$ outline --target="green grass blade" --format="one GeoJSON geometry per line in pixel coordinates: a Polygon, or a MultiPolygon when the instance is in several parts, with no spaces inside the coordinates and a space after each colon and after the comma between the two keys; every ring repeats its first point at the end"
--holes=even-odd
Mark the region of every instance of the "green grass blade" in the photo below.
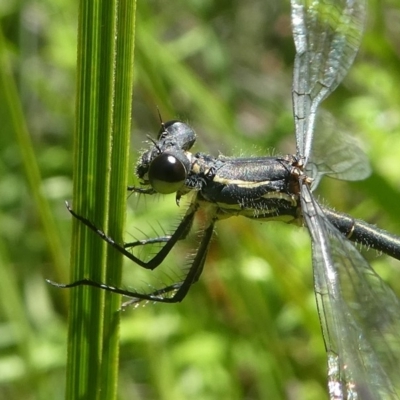
{"type": "MultiPolygon", "coordinates": [[[[74,209],[80,214],[94,221],[98,226],[107,231],[108,217],[112,127],[113,115],[115,43],[116,21],[116,1],[104,1],[94,2],[81,2],[79,11],[77,100],[76,107],[76,127],[74,149],[74,209]]],[[[69,321],[69,332],[66,399],[84,398],[97,399],[108,382],[101,379],[101,369],[103,345],[102,337],[104,320],[104,293],[90,288],[79,288],[72,291],[69,321]]],[[[71,254],[72,280],[87,277],[99,281],[104,280],[106,255],[105,246],[99,238],[76,221],[74,221],[71,254]]]]}
{"type": "Polygon", "coordinates": [[[9,131],[15,136],[15,140],[19,150],[25,179],[30,193],[34,201],[40,222],[42,226],[53,268],[53,274],[52,279],[63,281],[65,278],[66,263],[63,257],[64,253],[62,245],[53,214],[50,208],[48,198],[44,195],[41,174],[35,152],[32,138],[28,130],[21,102],[12,71],[2,31],[0,28],[0,102],[1,106],[0,117],[3,127],[9,127],[9,131]]]}
{"type": "MultiPolygon", "coordinates": [[[[113,140],[112,145],[109,214],[109,233],[118,242],[123,243],[122,229],[125,220],[126,208],[129,152],[130,131],[132,100],[135,21],[136,1],[128,0],[121,0],[118,4],[118,8],[116,37],[115,82],[114,116],[113,121],[113,140]]],[[[114,294],[106,293],[105,298],[105,307],[103,341],[103,354],[101,375],[102,381],[108,383],[101,390],[100,398],[106,400],[115,398],[118,378],[120,296],[114,294]]],[[[106,273],[106,281],[120,287],[122,271],[122,255],[108,246],[108,267],[106,273]]]]}

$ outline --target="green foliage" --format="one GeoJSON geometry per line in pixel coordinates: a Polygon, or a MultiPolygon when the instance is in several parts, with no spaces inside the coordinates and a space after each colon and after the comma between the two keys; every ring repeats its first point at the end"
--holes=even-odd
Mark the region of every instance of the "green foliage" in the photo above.
{"type": "MultiPolygon", "coordinates": [[[[1,123],[0,154],[0,397],[10,399],[61,399],[65,397],[67,346],[67,314],[77,312],[76,300],[67,301],[80,290],[64,291],[46,285],[45,278],[67,283],[71,279],[68,266],[72,220],[63,203],[72,199],[72,140],[75,123],[77,23],[79,13],[75,2],[59,1],[12,3],[0,8],[3,37],[0,41],[0,117],[1,123]]],[[[326,359],[314,300],[309,239],[304,229],[277,223],[260,223],[233,218],[219,223],[200,282],[194,286],[183,303],[175,305],[148,304],[122,312],[118,395],[119,399],[326,399],[326,359]]],[[[164,120],[179,118],[189,122],[199,135],[195,151],[229,155],[277,153],[292,153],[295,147],[291,111],[291,78],[294,54],[287,2],[250,0],[245,2],[190,0],[138,2],[135,54],[131,170],[148,134],[154,137],[159,127],[157,106],[164,120]]],[[[325,179],[317,191],[325,203],[400,235],[400,190],[398,185],[400,148],[399,92],[398,3],[370,1],[369,16],[362,48],[348,77],[324,105],[348,131],[358,135],[373,166],[373,177],[362,182],[350,183],[325,179]]],[[[104,198],[104,213],[111,208],[115,215],[102,222],[103,214],[96,211],[94,220],[117,236],[125,210],[115,206],[125,191],[116,182],[125,180],[123,169],[115,166],[122,155],[109,155],[86,190],[75,207],[92,220],[92,206],[104,198]],[[106,177],[108,164],[122,174],[115,182],[106,177]],[[108,190],[115,200],[105,200],[108,190]]],[[[128,200],[125,241],[174,229],[185,205],[178,209],[172,195],[147,198],[131,196],[128,200]]],[[[196,234],[179,246],[159,271],[149,273],[128,262],[124,263],[123,286],[147,290],[181,276],[197,243],[196,234]]],[[[83,331],[74,345],[83,352],[107,350],[107,334],[118,297],[87,289],[87,296],[99,296],[99,302],[86,302],[83,319],[98,318],[100,322],[83,331]],[[114,302],[104,314],[102,305],[114,302]]],[[[379,273],[400,293],[400,263],[362,249],[379,273]]],[[[98,258],[87,252],[80,267],[109,282],[118,282],[120,271],[116,260],[106,272],[98,258]]],[[[85,398],[95,398],[99,385],[87,381],[82,370],[73,378],[93,391],[85,398]]],[[[116,372],[116,365],[111,361],[101,364],[102,380],[116,372]]],[[[97,237],[89,236],[91,251],[105,252],[107,248],[97,237]]],[[[76,223],[73,233],[75,251],[82,250],[77,241],[86,231],[76,223]]],[[[91,159],[81,159],[89,164],[99,162],[93,146],[87,146],[91,159]]],[[[110,154],[112,147],[105,141],[102,149],[110,154]]],[[[79,109],[78,116],[88,118],[85,110],[79,109]]],[[[78,171],[74,185],[83,181],[78,171]]],[[[116,353],[102,356],[115,361],[116,353]]],[[[201,215],[195,227],[201,229],[201,215]]],[[[117,83],[124,88],[124,77],[117,83]]],[[[129,184],[137,183],[132,175],[129,184]]]]}

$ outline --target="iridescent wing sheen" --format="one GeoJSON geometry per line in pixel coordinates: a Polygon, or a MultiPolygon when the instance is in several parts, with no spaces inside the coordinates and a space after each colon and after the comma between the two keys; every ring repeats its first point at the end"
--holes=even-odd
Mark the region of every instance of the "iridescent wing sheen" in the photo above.
{"type": "Polygon", "coordinates": [[[322,109],[320,109],[317,115],[315,127],[316,134],[314,136],[311,155],[306,166],[306,174],[313,178],[312,188],[315,189],[323,176],[327,176],[333,178],[343,180],[353,181],[366,179],[370,175],[371,171],[370,164],[367,156],[361,147],[359,142],[356,137],[350,135],[342,124],[329,113],[322,109]]]}
{"type": "MultiPolygon", "coordinates": [[[[390,288],[385,284],[351,243],[329,221],[313,196],[304,176],[300,175],[300,195],[303,217],[311,236],[316,300],[328,358],[328,384],[330,399],[399,399],[400,393],[400,302],[390,288]]],[[[369,171],[365,158],[352,159],[356,147],[344,143],[338,129],[323,133],[315,132],[315,138],[331,143],[325,154],[313,152],[315,123],[319,105],[341,82],[352,64],[360,44],[365,19],[366,5],[364,0],[309,1],[292,0],[292,25],[296,51],[292,94],[298,159],[304,162],[306,175],[309,171],[317,179],[324,174],[343,179],[359,179],[368,175],[369,171]],[[315,160],[307,164],[312,155],[315,160]]]]}
{"type": "Polygon", "coordinates": [[[291,0],[291,17],[293,34],[296,50],[292,94],[295,123],[297,154],[303,156],[306,163],[311,153],[316,114],[320,104],[341,82],[352,64],[360,45],[366,13],[366,5],[364,0],[311,1],[307,0],[291,0]]]}
{"type": "Polygon", "coordinates": [[[400,364],[400,301],[389,287],[385,284],[351,243],[328,221],[307,185],[301,185],[301,200],[304,220],[311,235],[315,292],[320,320],[328,358],[328,384],[331,399],[398,399],[400,394],[399,368],[400,364]]]}

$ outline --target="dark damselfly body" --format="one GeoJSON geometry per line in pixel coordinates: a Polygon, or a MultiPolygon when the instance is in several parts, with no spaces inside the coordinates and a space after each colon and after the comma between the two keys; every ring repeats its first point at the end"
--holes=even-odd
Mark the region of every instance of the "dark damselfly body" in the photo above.
{"type": "MultiPolygon", "coordinates": [[[[202,237],[188,273],[183,280],[147,293],[138,293],[85,279],[65,285],[55,284],[60,287],[87,285],[132,297],[128,304],[135,304],[143,300],[170,303],[181,301],[201,275],[216,221],[235,215],[263,221],[275,220],[306,225],[311,237],[315,293],[321,326],[328,359],[328,390],[331,399],[399,399],[400,388],[400,302],[392,291],[373,270],[350,241],[355,241],[400,259],[400,239],[373,226],[322,206],[314,197],[313,191],[323,175],[352,180],[365,178],[369,172],[368,166],[361,161],[356,169],[351,157],[355,152],[343,151],[343,158],[323,164],[313,146],[316,138],[324,134],[315,130],[318,109],[321,102],[340,84],[353,62],[359,47],[365,22],[366,6],[365,0],[345,1],[321,1],[307,2],[292,0],[291,20],[296,52],[292,92],[296,139],[296,154],[272,157],[233,158],[189,152],[195,141],[194,131],[187,125],[178,121],[171,121],[162,125],[157,137],[141,155],[136,172],[143,186],[131,187],[131,191],[144,194],[175,193],[177,203],[189,192],[192,196],[187,212],[175,232],[171,235],[124,244],[118,244],[86,218],[78,215],[67,205],[71,213],[108,243],[141,267],[152,270],[161,264],[177,242],[186,238],[198,210],[202,209],[207,216],[202,237]],[[133,255],[129,248],[145,245],[151,243],[163,243],[161,250],[146,262],[133,255]]],[[[345,151],[351,147],[344,137],[341,145],[345,151]]]]}

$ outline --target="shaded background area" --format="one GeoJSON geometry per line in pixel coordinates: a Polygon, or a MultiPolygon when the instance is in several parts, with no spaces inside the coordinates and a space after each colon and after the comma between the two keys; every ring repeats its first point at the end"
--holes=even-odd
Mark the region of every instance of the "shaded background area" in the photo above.
{"type": "MultiPolygon", "coordinates": [[[[309,237],[303,228],[276,223],[263,223],[234,218],[219,222],[202,277],[181,305],[150,304],[123,312],[121,338],[120,399],[326,399],[326,359],[314,300],[309,237]]],[[[71,218],[64,206],[64,200],[72,198],[72,134],[74,126],[74,107],[77,5],[65,0],[28,2],[8,1],[0,6],[1,27],[5,38],[0,50],[9,59],[19,94],[11,100],[0,87],[0,294],[0,398],[63,399],[68,293],[48,286],[44,278],[67,282],[71,218]],[[29,136],[25,136],[9,111],[21,107],[29,136]],[[43,195],[38,199],[33,188],[40,188],[43,195]],[[37,164],[41,175],[32,174],[37,164]]],[[[165,120],[178,118],[190,123],[199,135],[195,150],[224,155],[257,155],[295,152],[290,90],[294,55],[288,2],[178,0],[174,1],[139,1],[138,9],[132,144],[132,171],[148,134],[154,137],[159,127],[157,106],[165,120]]],[[[346,80],[324,105],[347,131],[358,136],[373,166],[373,177],[357,184],[324,179],[317,191],[324,203],[400,235],[400,93],[400,43],[400,6],[397,1],[369,1],[369,20],[360,53],[346,80]]],[[[178,210],[173,195],[148,198],[131,196],[127,213],[126,240],[171,231],[184,211],[184,202],[178,210]]],[[[125,286],[147,289],[181,277],[197,244],[196,233],[176,249],[160,272],[150,277],[133,264],[126,264],[125,286]]],[[[363,254],[400,295],[400,263],[362,248],[363,254]]],[[[196,229],[202,228],[200,215],[196,229]]]]}

